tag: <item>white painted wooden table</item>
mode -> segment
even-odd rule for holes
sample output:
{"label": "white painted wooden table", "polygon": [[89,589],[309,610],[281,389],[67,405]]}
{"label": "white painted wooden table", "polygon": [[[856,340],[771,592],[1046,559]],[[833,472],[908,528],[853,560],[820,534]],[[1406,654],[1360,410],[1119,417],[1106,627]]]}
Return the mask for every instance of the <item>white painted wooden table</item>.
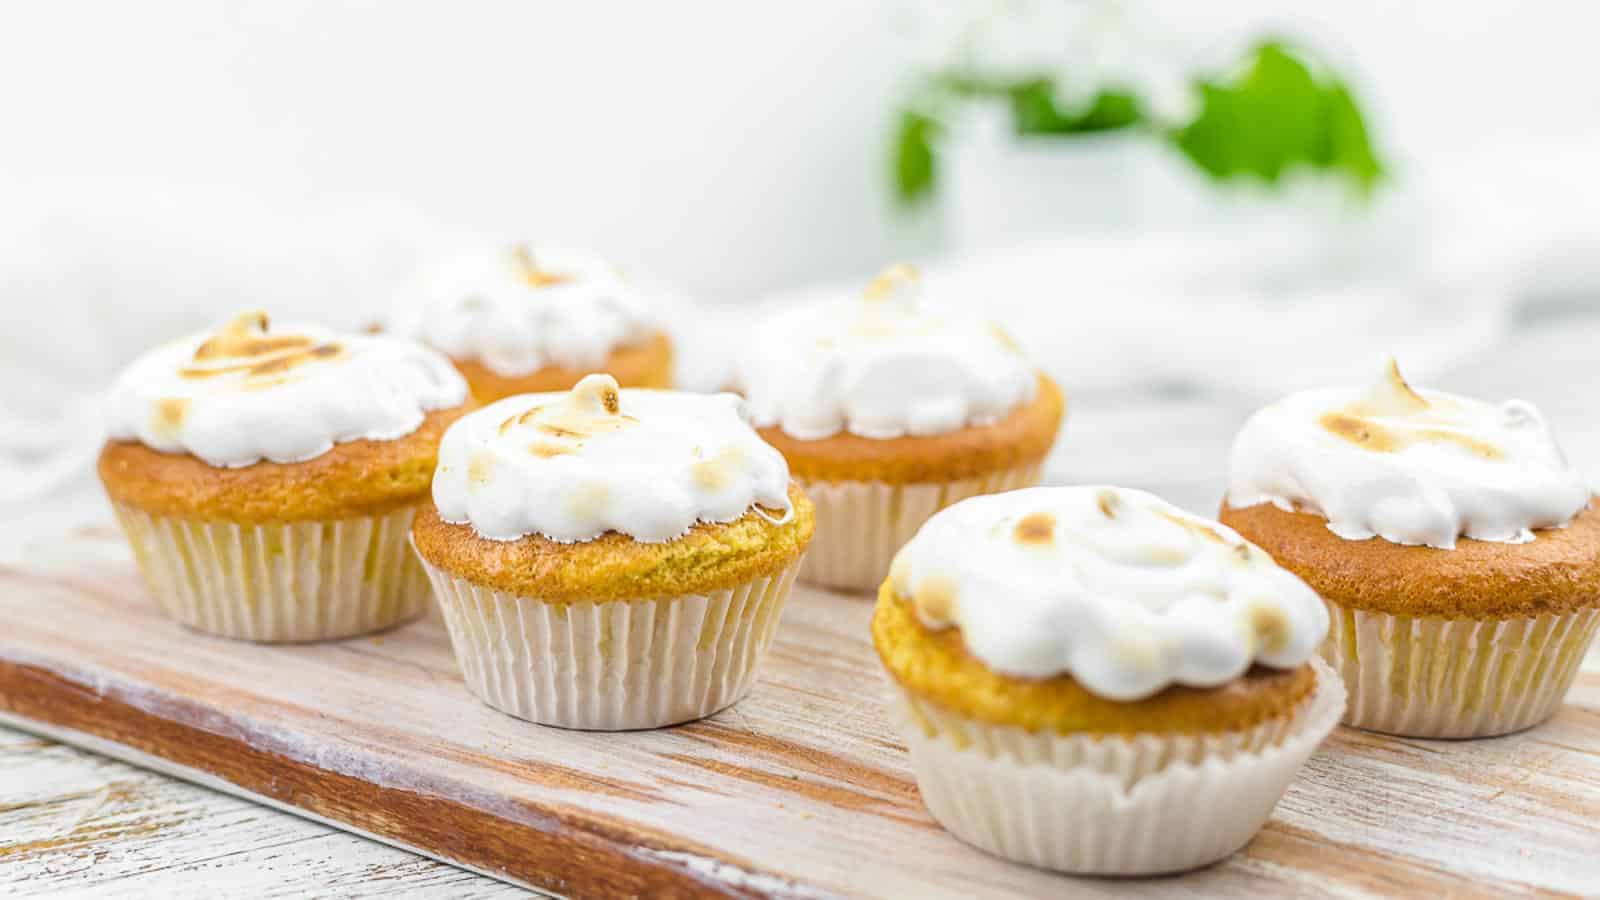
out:
{"label": "white painted wooden table", "polygon": [[[512,896],[522,890],[314,823],[33,736],[0,727],[0,896],[70,895],[92,897],[367,896],[428,891],[459,897]],[[1220,495],[1228,441],[1249,408],[1247,403],[1185,399],[1136,407],[1084,398],[1076,403],[1051,473],[1053,480],[1115,483],[1152,489],[1194,510],[1212,512]],[[1542,405],[1572,457],[1592,477],[1600,474],[1600,400],[1594,393],[1593,347],[1600,346],[1600,324],[1557,322],[1523,332],[1489,365],[1466,367],[1435,380],[1441,388],[1488,397],[1521,396]],[[0,519],[0,554],[26,553],[32,561],[49,563],[48,548],[32,538],[108,519],[93,485],[87,483],[26,514]],[[1600,653],[1591,653],[1589,667],[1600,670]]]}

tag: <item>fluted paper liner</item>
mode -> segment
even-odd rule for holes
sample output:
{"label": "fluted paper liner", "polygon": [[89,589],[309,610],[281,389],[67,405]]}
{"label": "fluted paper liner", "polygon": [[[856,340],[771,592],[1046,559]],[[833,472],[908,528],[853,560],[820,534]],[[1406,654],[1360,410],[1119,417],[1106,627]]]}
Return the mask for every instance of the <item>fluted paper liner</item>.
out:
{"label": "fluted paper liner", "polygon": [[977,478],[946,482],[914,483],[799,481],[816,508],[816,533],[799,575],[802,581],[831,589],[854,592],[874,591],[883,581],[895,554],[933,514],[952,504],[977,495],[1002,492],[1035,485],[1039,480],[1041,468],[1038,464],[996,471]]}
{"label": "fluted paper liner", "polygon": [[737,702],[751,689],[759,663],[771,642],[798,568],[797,564],[730,589],[658,599],[556,604],[482,587],[424,561],[446,620],[454,651],[470,689],[487,704],[513,716],[548,725],[589,730],[623,730],[661,727],[708,716]]}
{"label": "fluted paper liner", "polygon": [[154,516],[132,506],[116,504],[116,512],[148,587],[167,615],[190,628],[226,637],[261,642],[304,642],[348,637],[385,629],[420,616],[426,609],[431,589],[408,543],[414,506],[379,515],[322,521],[246,524]]}
{"label": "fluted paper liner", "polygon": [[1243,847],[1263,826],[1288,785],[1318,745],[1338,723],[1346,695],[1339,678],[1320,660],[1312,659],[1318,682],[1311,698],[1284,720],[1245,731],[1203,736],[1145,734],[1128,737],[1062,736],[982,723],[919,701],[896,685],[892,712],[908,747],[919,790],[930,813],[957,838],[995,855],[1039,867],[1080,874],[1147,875],[1188,870],[1216,861]]}
{"label": "fluted paper liner", "polygon": [[1531,727],[1554,715],[1577,674],[1600,619],[1600,608],[1529,618],[1466,620],[1404,617],[1357,610],[1328,602],[1332,627],[1321,654],[1341,675],[1351,698],[1344,722],[1359,728],[1406,736],[1434,738],[1464,738],[1500,735]]}

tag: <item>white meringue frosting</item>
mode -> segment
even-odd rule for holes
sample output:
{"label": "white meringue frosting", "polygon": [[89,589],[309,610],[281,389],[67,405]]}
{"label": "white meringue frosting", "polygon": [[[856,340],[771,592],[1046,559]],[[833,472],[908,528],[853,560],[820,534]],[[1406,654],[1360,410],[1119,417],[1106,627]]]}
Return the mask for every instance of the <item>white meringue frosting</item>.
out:
{"label": "white meringue frosting", "polygon": [[1070,676],[1093,694],[1119,701],[1139,700],[1172,685],[1214,688],[1240,676],[1256,663],[1285,669],[1306,663],[1324,638],[1330,621],[1322,601],[1305,583],[1225,526],[1191,515],[1146,492],[1105,486],[1035,487],[965,500],[934,515],[898,554],[889,573],[896,595],[912,603],[920,622],[929,629],[959,628],[966,650],[995,672],[1023,678]]}
{"label": "white meringue frosting", "polygon": [[245,313],[220,329],[176,340],[146,353],[123,370],[111,388],[105,404],[109,438],[139,442],[158,451],[190,454],[216,467],[242,467],[265,460],[280,463],[302,462],[320,456],[338,443],[361,439],[394,440],[417,430],[429,411],[460,405],[467,397],[467,385],[444,356],[409,340],[383,336],[337,333],[317,326],[270,327],[265,313]]}
{"label": "white meringue frosting", "polygon": [[1591,492],[1584,478],[1569,464],[1536,407],[1520,400],[1494,404],[1437,391],[1412,389],[1391,358],[1369,386],[1320,389],[1294,394],[1254,413],[1236,437],[1231,454],[1228,504],[1238,509],[1263,503],[1322,515],[1334,533],[1351,541],[1380,537],[1393,543],[1453,549],[1459,537],[1496,542],[1533,541],[1535,529],[1565,525],[1588,505]]}
{"label": "white meringue frosting", "polygon": [[504,376],[525,375],[552,364],[577,369],[600,367],[615,349],[645,341],[659,330],[651,314],[651,300],[602,258],[580,251],[515,244],[468,250],[446,257],[424,272],[400,299],[388,325],[390,330],[419,340],[457,359],[476,361]]}
{"label": "white meringue frosting", "polygon": [[780,453],[762,440],[740,415],[738,396],[620,388],[610,375],[588,375],[569,392],[522,395],[504,399],[465,416],[446,430],[433,483],[433,497],[443,520],[471,526],[481,537],[511,541],[535,533],[562,542],[581,542],[614,530],[642,542],[664,542],[684,535],[697,522],[730,522],[753,510],[776,518],[790,514],[788,466]]}
{"label": "white meringue frosting", "polygon": [[919,278],[912,267],[898,264],[878,276],[862,295],[776,316],[756,332],[742,360],[738,379],[756,426],[779,426],[786,434],[801,440],[823,439],[843,431],[875,439],[933,435],[996,422],[1035,396],[1038,376],[1011,339],[993,323],[981,318],[938,311],[923,303]]}

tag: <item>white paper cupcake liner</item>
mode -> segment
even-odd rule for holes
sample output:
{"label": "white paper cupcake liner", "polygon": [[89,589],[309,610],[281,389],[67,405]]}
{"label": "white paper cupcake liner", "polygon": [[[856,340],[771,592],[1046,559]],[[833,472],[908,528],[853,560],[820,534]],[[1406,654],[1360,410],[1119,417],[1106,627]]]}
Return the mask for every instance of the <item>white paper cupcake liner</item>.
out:
{"label": "white paper cupcake liner", "polygon": [[739,701],[751,688],[758,665],[772,640],[799,565],[793,564],[774,574],[710,594],[643,600],[555,604],[482,587],[424,561],[443,611],[455,654],[470,689],[488,705],[514,716],[547,725],[590,730],[623,730],[661,727],[708,716]]}
{"label": "white paper cupcake liner", "polygon": [[1469,738],[1505,734],[1534,726],[1555,714],[1580,667],[1600,619],[1600,608],[1529,618],[1466,620],[1403,617],[1351,609],[1329,601],[1331,628],[1321,654],[1341,675],[1351,698],[1344,723],[1360,728],[1399,735],[1432,738]]}
{"label": "white paper cupcake liner", "polygon": [[382,515],[334,520],[253,524],[201,521],[151,515],[134,507],[117,503],[116,511],[148,588],[168,615],[190,628],[226,637],[261,642],[305,642],[349,637],[387,628],[417,617],[426,610],[431,589],[409,545],[409,532],[415,509],[409,506]]}
{"label": "white paper cupcake liner", "polygon": [[801,570],[801,581],[836,590],[854,592],[874,591],[883,580],[895,554],[933,514],[950,505],[970,497],[1032,486],[1039,482],[1041,465],[1034,465],[997,471],[977,478],[946,482],[901,484],[878,482],[799,481],[816,508],[816,533]]}
{"label": "white paper cupcake liner", "polygon": [[1337,676],[1319,660],[1311,661],[1319,679],[1312,697],[1285,723],[1214,736],[1141,735],[1127,738],[1031,734],[1019,728],[986,725],[916,701],[897,685],[893,714],[907,745],[920,792],[933,817],[959,839],[1000,857],[1040,867],[1077,874],[1148,875],[1188,870],[1216,861],[1243,847],[1258,832],[1300,768],[1339,721],[1346,694]]}

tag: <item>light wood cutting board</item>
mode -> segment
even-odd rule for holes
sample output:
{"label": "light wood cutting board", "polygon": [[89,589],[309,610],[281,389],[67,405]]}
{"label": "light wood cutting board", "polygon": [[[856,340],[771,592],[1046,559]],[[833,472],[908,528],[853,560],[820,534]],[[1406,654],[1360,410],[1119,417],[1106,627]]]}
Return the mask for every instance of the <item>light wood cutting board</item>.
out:
{"label": "light wood cutting board", "polygon": [[127,563],[107,558],[112,531],[64,537],[52,570],[0,569],[0,721],[244,796],[503,879],[573,896],[1193,896],[1222,894],[1282,897],[1350,892],[1440,897],[1537,891],[1600,895],[1600,673],[1585,672],[1556,720],[1523,734],[1475,742],[1412,741],[1341,729],[1321,748],[1254,842],[1228,860],[1198,872],[1152,880],[1074,879],[1009,864],[962,845],[939,828],[922,807],[900,743],[886,725],[881,677],[866,638],[866,601],[798,588],[753,694],[737,707],[702,722],[655,732],[598,735],[540,727],[493,712],[466,692],[438,617],[382,635],[322,645],[267,647],[188,633],[161,616]]}

